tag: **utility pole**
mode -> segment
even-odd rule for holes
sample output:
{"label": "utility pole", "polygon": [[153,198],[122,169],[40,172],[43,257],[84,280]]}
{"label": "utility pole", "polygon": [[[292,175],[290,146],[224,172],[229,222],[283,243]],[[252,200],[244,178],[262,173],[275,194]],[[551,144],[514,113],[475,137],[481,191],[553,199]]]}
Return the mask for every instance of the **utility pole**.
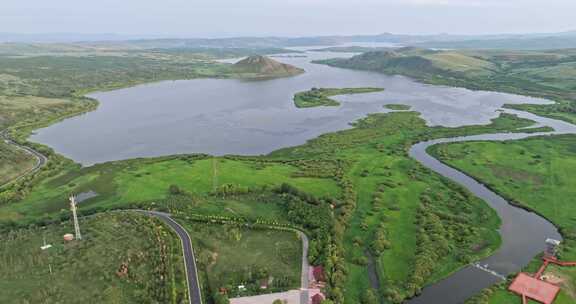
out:
{"label": "utility pole", "polygon": [[71,210],[72,211],[74,224],[75,232],[75,238],[79,240],[81,240],[82,239],[80,231],[77,215],[76,198],[73,194],[69,197]]}
{"label": "utility pole", "polygon": [[217,166],[218,164],[217,159],[218,158],[214,157],[212,159],[212,165],[213,169],[212,176],[212,182],[213,192],[216,193],[218,186],[218,177]]}

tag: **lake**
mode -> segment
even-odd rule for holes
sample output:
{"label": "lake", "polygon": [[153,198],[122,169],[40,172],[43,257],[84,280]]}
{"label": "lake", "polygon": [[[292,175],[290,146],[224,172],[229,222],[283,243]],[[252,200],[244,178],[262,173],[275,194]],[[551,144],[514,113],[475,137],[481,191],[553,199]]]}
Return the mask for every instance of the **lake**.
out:
{"label": "lake", "polygon": [[[421,84],[403,76],[389,76],[377,73],[342,69],[309,63],[317,59],[353,56],[347,53],[307,52],[305,58],[274,58],[280,61],[304,68],[306,73],[295,77],[255,81],[218,79],[202,79],[160,82],[88,95],[101,101],[96,111],[68,119],[43,129],[37,130],[30,140],[52,147],[59,153],[85,166],[108,161],[184,153],[260,155],[285,147],[297,145],[324,133],[348,128],[350,122],[363,117],[368,113],[387,112],[383,105],[391,103],[403,103],[420,112],[429,125],[458,126],[473,124],[486,124],[499,114],[495,111],[506,103],[545,103],[545,100],[507,94]],[[385,92],[335,97],[343,103],[340,107],[328,107],[301,109],[295,107],[292,100],[294,93],[316,87],[362,87],[367,86],[386,88]]]}

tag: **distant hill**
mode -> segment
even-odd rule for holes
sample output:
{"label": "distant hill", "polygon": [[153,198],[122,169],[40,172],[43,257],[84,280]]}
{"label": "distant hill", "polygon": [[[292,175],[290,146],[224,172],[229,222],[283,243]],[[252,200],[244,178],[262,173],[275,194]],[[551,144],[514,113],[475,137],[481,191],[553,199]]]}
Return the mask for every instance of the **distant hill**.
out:
{"label": "distant hill", "polygon": [[377,71],[389,74],[399,74],[421,79],[431,77],[440,77],[438,76],[453,78],[490,75],[495,68],[492,62],[477,57],[454,51],[443,51],[433,50],[411,47],[398,48],[400,49],[367,52],[348,59],[330,59],[319,62],[330,65],[347,68]]}
{"label": "distant hill", "polygon": [[255,78],[266,77],[283,77],[292,76],[304,73],[304,70],[288,64],[281,63],[265,56],[257,55],[252,55],[238,62],[233,65],[233,70],[238,73],[249,74],[254,74]]}
{"label": "distant hill", "polygon": [[556,107],[564,113],[576,113],[576,49],[570,49],[539,51],[530,50],[435,50],[412,47],[405,47],[392,50],[367,52],[350,58],[341,58],[316,61],[318,63],[344,68],[374,71],[392,75],[404,75],[427,83],[463,87],[476,90],[485,90],[506,92],[546,98],[562,102]]}

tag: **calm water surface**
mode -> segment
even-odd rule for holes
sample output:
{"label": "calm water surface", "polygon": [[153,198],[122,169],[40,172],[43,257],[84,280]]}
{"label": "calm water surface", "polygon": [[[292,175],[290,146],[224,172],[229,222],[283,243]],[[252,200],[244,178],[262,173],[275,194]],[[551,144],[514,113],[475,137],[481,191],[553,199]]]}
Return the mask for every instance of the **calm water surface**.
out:
{"label": "calm water surface", "polygon": [[[38,131],[31,137],[32,141],[48,145],[60,153],[84,165],[90,165],[106,161],[184,153],[235,154],[252,155],[265,154],[280,148],[297,145],[324,133],[348,128],[350,122],[363,117],[368,113],[385,112],[383,105],[390,103],[405,103],[420,112],[429,125],[459,126],[470,124],[486,124],[499,114],[494,111],[505,103],[545,103],[541,100],[508,94],[425,85],[400,76],[388,76],[376,73],[341,69],[310,63],[310,60],[352,55],[352,54],[309,52],[306,58],[275,58],[278,60],[304,68],[307,73],[294,77],[260,81],[208,79],[168,81],[89,95],[102,103],[96,111],[69,119]],[[292,100],[294,93],[316,87],[354,87],[373,86],[386,88],[385,92],[337,97],[343,102],[341,107],[326,107],[307,109],[296,109]]]}

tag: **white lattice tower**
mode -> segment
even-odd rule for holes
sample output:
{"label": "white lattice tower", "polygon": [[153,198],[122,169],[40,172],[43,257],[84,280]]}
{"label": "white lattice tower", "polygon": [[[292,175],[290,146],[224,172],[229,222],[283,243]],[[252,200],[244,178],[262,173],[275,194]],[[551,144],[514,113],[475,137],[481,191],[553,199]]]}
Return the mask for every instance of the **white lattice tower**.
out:
{"label": "white lattice tower", "polygon": [[69,199],[70,201],[70,205],[73,216],[74,225],[75,231],[75,238],[79,240],[83,239],[82,238],[81,236],[79,224],[77,216],[76,198],[73,194]]}

